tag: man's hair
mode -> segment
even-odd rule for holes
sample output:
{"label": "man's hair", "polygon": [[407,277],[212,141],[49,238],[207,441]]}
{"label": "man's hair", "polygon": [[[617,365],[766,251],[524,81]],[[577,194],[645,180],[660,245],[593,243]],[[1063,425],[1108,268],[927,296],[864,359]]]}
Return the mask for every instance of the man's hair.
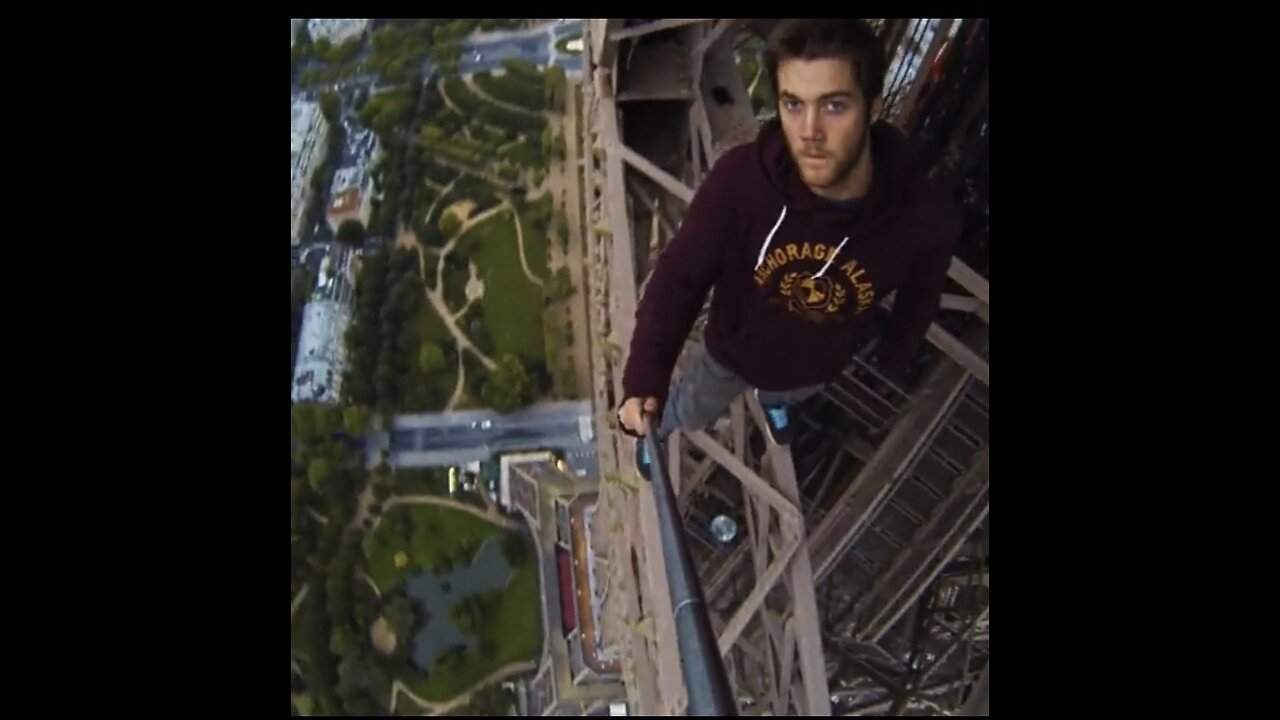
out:
{"label": "man's hair", "polygon": [[845,58],[851,62],[853,74],[868,103],[881,96],[887,64],[882,40],[864,19],[784,19],[777,23],[767,36],[765,55],[766,68],[776,95],[779,91],[777,73],[779,63],[784,60],[797,59]]}

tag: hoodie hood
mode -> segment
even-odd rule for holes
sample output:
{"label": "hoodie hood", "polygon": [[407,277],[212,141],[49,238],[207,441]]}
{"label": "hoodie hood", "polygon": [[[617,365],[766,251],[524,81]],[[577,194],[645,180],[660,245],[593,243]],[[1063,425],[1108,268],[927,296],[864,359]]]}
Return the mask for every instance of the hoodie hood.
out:
{"label": "hoodie hood", "polygon": [[[778,214],[772,230],[761,243],[756,265],[757,269],[768,254],[774,236],[789,212],[803,212],[821,225],[827,226],[842,239],[835,254],[828,261],[828,267],[849,239],[871,234],[902,215],[923,175],[918,169],[907,139],[894,127],[883,120],[872,124],[869,150],[872,156],[872,180],[867,195],[848,207],[815,194],[803,181],[792,157],[778,118],[773,118],[762,126],[756,141],[756,158],[762,173],[779,204]],[[825,266],[819,276],[826,272]]]}
{"label": "hoodie hood", "polygon": [[[907,140],[900,131],[885,121],[877,121],[871,126],[870,149],[873,167],[872,181],[868,193],[859,204],[859,210],[865,206],[873,217],[892,216],[908,199],[917,179],[921,176]],[[812,192],[802,180],[789,151],[779,120],[775,117],[762,126],[756,142],[758,162],[765,177],[781,201],[793,208],[817,213],[823,216],[831,215],[834,222],[849,222],[849,212],[837,204]]]}

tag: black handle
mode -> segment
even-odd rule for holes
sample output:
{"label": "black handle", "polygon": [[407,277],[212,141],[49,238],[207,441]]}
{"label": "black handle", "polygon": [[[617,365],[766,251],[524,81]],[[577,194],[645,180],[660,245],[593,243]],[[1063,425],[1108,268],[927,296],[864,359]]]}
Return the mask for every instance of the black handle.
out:
{"label": "black handle", "polygon": [[684,527],[675,494],[666,473],[664,444],[656,439],[657,419],[646,411],[643,415],[646,431],[643,440],[650,462],[650,472],[659,522],[659,530],[676,630],[676,639],[688,696],[687,715],[737,716],[737,712],[715,635],[712,631],[705,601],[684,534]]}

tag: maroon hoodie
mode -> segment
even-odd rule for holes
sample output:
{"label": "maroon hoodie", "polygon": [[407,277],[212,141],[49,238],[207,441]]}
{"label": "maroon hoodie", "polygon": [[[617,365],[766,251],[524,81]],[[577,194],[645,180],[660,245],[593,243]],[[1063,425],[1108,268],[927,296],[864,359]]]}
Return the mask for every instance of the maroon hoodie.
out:
{"label": "maroon hoodie", "polygon": [[719,159],[698,189],[676,235],[660,255],[641,299],[623,380],[626,397],[666,397],[674,365],[709,289],[715,287],[704,341],[712,357],[754,387],[777,392],[827,382],[838,376],[869,338],[874,307],[896,289],[889,325],[878,352],[879,365],[893,377],[903,373],[936,313],[960,225],[959,210],[917,164],[904,136],[885,122],[871,127],[872,181],[867,195],[851,204],[839,204],[815,195],[800,179],[777,120],[764,125],[756,141],[729,150]]}

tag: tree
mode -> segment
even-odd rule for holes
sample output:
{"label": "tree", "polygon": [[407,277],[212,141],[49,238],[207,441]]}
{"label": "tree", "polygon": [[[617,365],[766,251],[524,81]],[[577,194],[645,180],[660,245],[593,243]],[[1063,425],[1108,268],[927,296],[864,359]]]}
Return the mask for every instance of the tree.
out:
{"label": "tree", "polygon": [[316,457],[312,459],[308,468],[308,479],[313,490],[317,493],[322,493],[324,488],[331,479],[333,472],[332,466],[327,458],[321,457]]}
{"label": "tree", "polygon": [[506,534],[502,541],[501,549],[506,560],[512,568],[518,567],[524,563],[528,556],[526,544],[520,534],[513,532]]}
{"label": "tree", "polygon": [[342,222],[338,228],[336,235],[338,242],[353,248],[358,248],[363,242],[365,238],[365,229],[359,220],[353,219],[349,219]]}
{"label": "tree", "polygon": [[494,347],[492,337],[482,318],[477,317],[470,322],[468,329],[468,335],[474,345],[486,354],[490,354],[494,351]]}
{"label": "tree", "polygon": [[446,42],[434,45],[431,51],[432,59],[438,64],[455,64],[460,61],[462,53],[461,46],[452,42]]}
{"label": "tree", "polygon": [[557,230],[564,254],[568,255],[569,251],[569,231],[566,219],[561,216],[557,225]]}
{"label": "tree", "polygon": [[384,614],[392,631],[396,635],[397,645],[406,644],[411,644],[411,639],[417,627],[426,623],[426,617],[419,620],[418,613],[412,601],[402,595],[397,594],[391,598],[385,609]]}
{"label": "tree", "polygon": [[553,301],[568,297],[573,294],[572,282],[568,267],[561,267],[552,277],[546,292],[548,299]]}
{"label": "tree", "polygon": [[444,352],[436,343],[424,342],[418,350],[418,366],[422,371],[428,375],[439,372],[445,368]]}
{"label": "tree", "polygon": [[461,227],[461,223],[455,213],[446,213],[441,216],[439,223],[439,228],[444,238],[450,238],[454,236]]}
{"label": "tree", "polygon": [[295,503],[302,501],[306,495],[307,482],[306,478],[300,477],[291,477],[291,500]]}
{"label": "tree", "polygon": [[426,124],[421,128],[420,133],[423,139],[431,143],[441,142],[446,140],[447,136],[444,130],[440,127],[434,124]]}
{"label": "tree", "polygon": [[345,626],[339,624],[333,626],[332,631],[329,648],[331,653],[341,656],[347,655],[352,645],[350,636]]}
{"label": "tree", "polygon": [[536,389],[528,373],[517,357],[511,354],[505,354],[499,360],[497,366],[490,375],[482,390],[482,398],[488,406],[501,413],[506,413],[526,405],[534,398]]}
{"label": "tree", "polygon": [[360,716],[382,714],[370,695],[383,696],[389,693],[389,679],[369,653],[362,648],[353,648],[343,655],[338,668],[338,681],[336,691],[344,702],[349,713]]}
{"label": "tree", "polygon": [[325,91],[320,94],[318,99],[322,115],[328,122],[333,123],[338,122],[341,105],[341,98],[337,93],[330,91]]}
{"label": "tree", "polygon": [[350,406],[343,409],[343,422],[344,428],[348,434],[355,436],[363,436],[368,429],[371,418],[371,412],[368,407],[360,406]]}
{"label": "tree", "polygon": [[357,38],[352,38],[337,46],[331,54],[331,56],[336,62],[345,64],[350,62],[359,56],[360,42]]}
{"label": "tree", "polygon": [[467,714],[474,716],[488,717],[508,715],[516,701],[512,692],[497,685],[492,685],[481,689],[472,694],[471,700]]}
{"label": "tree", "polygon": [[403,59],[398,58],[389,62],[386,67],[386,71],[384,74],[384,79],[391,83],[397,84],[405,81],[405,63]]}
{"label": "tree", "polygon": [[302,404],[291,405],[291,430],[295,438],[303,442],[308,442],[316,436],[316,419],[313,406]]}
{"label": "tree", "polygon": [[565,97],[567,90],[567,77],[563,67],[553,65],[547,69],[544,79],[547,102],[550,108],[556,112],[565,112]]}
{"label": "tree", "polygon": [[360,693],[344,698],[345,707],[349,715],[359,717],[368,717],[381,715],[385,713],[374,700],[366,693]]}
{"label": "tree", "polygon": [[314,406],[316,429],[317,434],[327,438],[340,429],[342,425],[342,419],[341,412],[338,408],[330,406]]}
{"label": "tree", "polygon": [[542,132],[541,140],[541,144],[543,156],[549,159],[552,155],[554,149],[556,136],[554,131],[551,125],[547,125]]}

